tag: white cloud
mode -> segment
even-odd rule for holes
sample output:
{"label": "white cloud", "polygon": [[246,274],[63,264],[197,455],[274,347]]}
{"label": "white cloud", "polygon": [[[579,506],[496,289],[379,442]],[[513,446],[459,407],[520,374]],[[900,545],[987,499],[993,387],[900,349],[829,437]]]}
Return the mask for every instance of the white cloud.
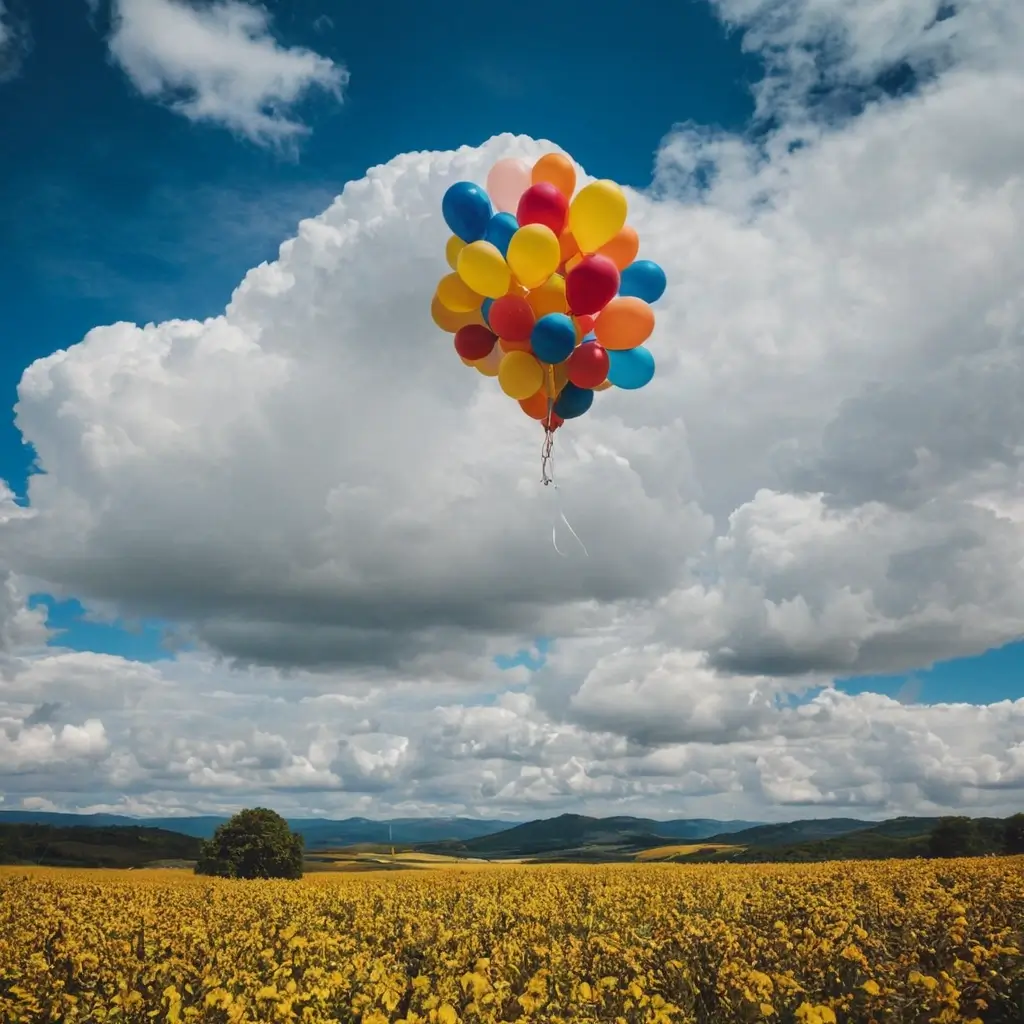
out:
{"label": "white cloud", "polygon": [[[221,318],[97,327],[79,344],[32,364],[20,384],[17,422],[46,472],[31,480],[31,512],[13,511],[0,536],[0,554],[14,572],[2,621],[21,615],[27,578],[105,608],[178,621],[200,651],[154,667],[72,653],[14,658],[0,693],[13,745],[101,722],[107,747],[72,773],[40,756],[8,788],[7,802],[34,795],[80,805],[218,809],[256,798],[334,813],[465,812],[492,815],[575,809],[717,816],[792,816],[794,807],[912,813],[956,807],[1010,811],[1024,786],[1024,703],[924,705],[828,689],[833,676],[904,671],[1018,639],[1024,632],[1024,422],[1018,397],[1024,390],[1024,121],[1024,77],[1016,57],[1024,10],[1008,0],[965,9],[931,27],[922,7],[885,5],[743,4],[722,3],[730,17],[753,20],[778,81],[803,43],[840,38],[829,81],[865,82],[883,69],[871,55],[884,34],[886,61],[913,58],[930,78],[915,94],[877,102],[831,126],[809,111],[804,87],[761,94],[783,120],[764,144],[682,128],[665,140],[652,193],[629,195],[644,254],[664,264],[670,280],[653,342],[659,374],[644,392],[600,394],[590,417],[568,424],[556,440],[561,501],[591,554],[559,558],[549,544],[558,501],[537,483],[539,432],[493,384],[464,368],[426,315],[433,283],[445,270],[439,200],[452,180],[482,179],[497,156],[540,154],[548,145],[505,135],[474,151],[408,154],[369,172],[242,282]],[[499,673],[491,658],[529,646],[537,636],[557,637],[542,671]]]}
{"label": "white cloud", "polygon": [[308,131],[293,113],[295,105],[316,87],[339,96],[349,77],[346,70],[327,58],[301,47],[282,47],[270,34],[270,17],[265,9],[233,0],[223,0],[198,7],[184,0],[115,0],[113,31],[109,40],[110,53],[142,95],[164,101],[189,119],[220,124],[259,143],[285,143]]}
{"label": "white cloud", "polygon": [[16,17],[8,8],[4,2],[0,0],[0,84],[17,76],[21,69],[23,60],[31,45],[31,33],[27,20],[23,17]]}

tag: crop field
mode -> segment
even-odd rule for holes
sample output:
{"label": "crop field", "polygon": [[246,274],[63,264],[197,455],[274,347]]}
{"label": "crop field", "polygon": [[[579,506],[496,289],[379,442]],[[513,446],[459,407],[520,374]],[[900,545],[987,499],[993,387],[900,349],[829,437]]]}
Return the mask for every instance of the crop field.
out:
{"label": "crop field", "polygon": [[431,870],[312,874],[299,882],[246,882],[204,879],[182,871],[104,871],[10,868],[0,869],[0,1020],[7,1024],[310,1022],[441,1024],[510,1021],[640,1024],[891,1024],[1019,1024],[1024,1018],[1024,962],[1020,953],[1024,923],[1024,860],[995,859],[750,866],[665,864],[437,867]]}
{"label": "crop field", "polygon": [[740,846],[730,846],[726,844],[697,843],[659,846],[642,851],[635,856],[636,861],[662,861],[685,856],[699,852],[714,851],[729,849],[740,851],[746,847]]}

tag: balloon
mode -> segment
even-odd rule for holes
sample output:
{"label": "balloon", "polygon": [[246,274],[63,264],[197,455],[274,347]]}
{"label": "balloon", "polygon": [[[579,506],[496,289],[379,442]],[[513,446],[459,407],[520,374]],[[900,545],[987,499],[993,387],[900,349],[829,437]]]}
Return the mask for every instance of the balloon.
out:
{"label": "balloon", "polygon": [[565,385],[554,406],[554,412],[564,420],[581,416],[589,410],[594,400],[594,392],[590,389],[581,388],[570,382]]}
{"label": "balloon", "polygon": [[552,403],[542,388],[533,395],[524,400],[520,400],[520,406],[527,415],[536,420],[544,420],[547,416]]}
{"label": "balloon", "polygon": [[456,313],[467,312],[480,308],[482,296],[472,290],[461,278],[456,272],[445,276],[439,283],[437,290],[437,296],[442,305],[449,310]]}
{"label": "balloon", "polygon": [[474,367],[483,375],[489,377],[495,377],[498,375],[500,364],[505,355],[497,345],[492,349],[491,353],[482,359],[473,362]]}
{"label": "balloon", "polygon": [[545,224],[556,236],[561,234],[565,227],[568,214],[568,200],[553,184],[543,182],[530,186],[522,195],[518,204],[516,217],[519,224],[523,226],[534,223]]}
{"label": "balloon", "polygon": [[648,303],[655,303],[664,293],[668,284],[665,273],[658,263],[648,260],[640,260],[627,265],[621,274],[619,292],[620,296],[636,297]]}
{"label": "balloon", "polygon": [[487,357],[493,349],[497,341],[496,336],[485,326],[479,324],[465,325],[457,331],[454,338],[455,349],[461,357],[472,362]]}
{"label": "balloon", "polygon": [[527,301],[534,313],[535,317],[539,318],[550,313],[565,313],[569,310],[566,295],[566,284],[564,278],[557,274],[550,277],[545,283],[527,293]]}
{"label": "balloon", "polygon": [[566,314],[552,313],[538,319],[531,334],[531,347],[536,358],[545,363],[554,364],[563,362],[574,350],[576,337],[573,322]]}
{"label": "balloon", "polygon": [[625,225],[627,213],[627,201],[621,188],[610,180],[599,180],[585,186],[573,200],[570,206],[568,225],[577,241],[581,252],[591,254],[613,238]]}
{"label": "balloon", "polygon": [[531,180],[533,184],[547,182],[555,186],[564,195],[567,200],[571,200],[576,184],[576,172],[572,160],[563,154],[551,153],[543,156],[533,165]]}
{"label": "balloon", "polygon": [[566,289],[569,305],[574,315],[585,315],[597,313],[615,296],[619,285],[619,271],[609,258],[599,255],[585,256],[579,264],[566,275]]}
{"label": "balloon", "polygon": [[486,192],[477,185],[470,182],[460,181],[449,187],[442,200],[442,213],[445,221],[454,235],[468,243],[482,238],[493,212],[490,200]]}
{"label": "balloon", "polygon": [[547,431],[553,432],[559,428],[564,423],[564,419],[553,411],[548,418],[544,421],[544,425]]}
{"label": "balloon", "polygon": [[484,239],[496,247],[504,258],[507,253],[508,247],[512,237],[518,229],[519,225],[512,213],[501,212],[494,215],[489,222],[484,234]]}
{"label": "balloon", "polygon": [[475,369],[474,362],[465,358],[460,355],[460,359],[464,366]]}
{"label": "balloon", "polygon": [[574,237],[570,231],[564,230],[559,237],[560,253],[561,263],[566,263],[579,254],[578,246]]}
{"label": "balloon", "polygon": [[593,316],[587,315],[573,317],[574,325],[576,330],[577,344],[579,344],[584,340],[592,333],[595,320]]}
{"label": "balloon", "polygon": [[466,243],[461,239],[453,235],[447,240],[445,252],[446,260],[453,271],[457,270],[457,261],[459,253]]}
{"label": "balloon", "polygon": [[514,351],[503,355],[498,372],[499,385],[506,394],[515,399],[520,400],[531,398],[543,385],[544,371],[537,359],[528,352]]}
{"label": "balloon", "polygon": [[506,353],[514,351],[532,352],[530,340],[511,340],[503,338],[499,338],[499,344],[502,351]]}
{"label": "balloon", "polygon": [[589,389],[595,388],[606,380],[610,363],[608,353],[599,343],[588,343],[575,349],[567,359],[566,368],[569,382],[580,388]]}
{"label": "balloon", "polygon": [[596,392],[604,391],[613,387],[613,385],[610,380],[605,380],[604,382],[598,385],[592,389]]}
{"label": "balloon", "polygon": [[481,316],[483,323],[489,326],[489,314],[495,300],[486,297],[481,304]]}
{"label": "balloon", "polygon": [[641,299],[631,296],[613,298],[597,318],[594,329],[598,341],[608,350],[624,350],[636,348],[647,340],[653,331],[655,323],[655,316],[651,307]]}
{"label": "balloon", "polygon": [[460,278],[476,293],[490,298],[496,299],[506,294],[511,283],[511,272],[502,255],[496,246],[486,240],[479,240],[465,245],[458,255],[457,271]]}
{"label": "balloon", "polygon": [[608,352],[610,362],[608,374],[608,380],[618,388],[626,390],[635,390],[643,387],[653,379],[655,371],[654,357],[646,347],[641,346],[627,350]]}
{"label": "balloon", "polygon": [[621,271],[636,259],[640,243],[637,231],[631,225],[625,225],[613,238],[600,247],[599,253],[611,259]]}
{"label": "balloon", "polygon": [[560,261],[559,257],[560,253],[558,239],[551,229],[541,224],[530,224],[519,228],[511,240],[507,252],[508,265],[520,283],[530,289],[540,286],[554,273]]}
{"label": "balloon", "polygon": [[482,323],[480,309],[474,309],[467,312],[454,312],[446,308],[435,293],[431,302],[431,316],[435,323],[441,330],[454,334],[461,327],[471,323]]}
{"label": "balloon", "polygon": [[492,198],[495,206],[499,211],[510,213],[515,211],[521,195],[531,184],[532,167],[525,160],[513,158],[504,158],[495,163],[488,174],[486,181],[487,191]]}
{"label": "balloon", "polygon": [[492,329],[500,338],[513,342],[528,342],[536,319],[535,315],[527,299],[516,295],[506,295],[495,300],[489,311],[488,321]]}
{"label": "balloon", "polygon": [[568,377],[565,363],[560,364],[546,366],[546,371],[544,385],[544,393],[553,401],[557,398],[568,381]]}

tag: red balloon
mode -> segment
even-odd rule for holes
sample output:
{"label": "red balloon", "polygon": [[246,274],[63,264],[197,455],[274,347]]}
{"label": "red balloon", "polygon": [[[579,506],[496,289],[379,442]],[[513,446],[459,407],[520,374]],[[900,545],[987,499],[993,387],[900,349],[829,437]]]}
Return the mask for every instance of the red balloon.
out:
{"label": "red balloon", "polygon": [[502,339],[510,341],[529,341],[536,320],[536,316],[526,299],[522,296],[508,294],[494,301],[489,310],[488,320],[492,329]]}
{"label": "red balloon", "polygon": [[601,345],[595,342],[588,342],[577,346],[566,362],[567,379],[579,388],[594,389],[606,380],[610,364],[608,353]]}
{"label": "red balloon", "polygon": [[550,228],[559,237],[565,228],[568,216],[568,201],[562,192],[552,184],[544,181],[533,185],[524,192],[519,201],[516,218],[520,226],[535,223],[542,224]]}
{"label": "red balloon", "polygon": [[617,293],[620,281],[619,270],[610,258],[596,254],[584,257],[579,264],[570,271],[566,278],[566,293],[571,312],[577,317],[598,313]]}
{"label": "red balloon", "polygon": [[542,419],[542,424],[545,428],[545,430],[555,431],[564,423],[564,419],[552,411],[549,418]]}
{"label": "red balloon", "polygon": [[484,358],[491,353],[497,340],[497,336],[486,327],[480,324],[471,324],[459,328],[454,337],[454,343],[456,351],[462,358],[470,360],[478,360]]}

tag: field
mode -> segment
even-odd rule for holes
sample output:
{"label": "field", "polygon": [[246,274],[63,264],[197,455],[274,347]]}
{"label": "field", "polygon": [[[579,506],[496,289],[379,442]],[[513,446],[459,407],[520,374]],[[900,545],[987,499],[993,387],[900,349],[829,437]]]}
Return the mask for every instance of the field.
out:
{"label": "field", "polygon": [[0,871],[0,1019],[6,1024],[84,1024],[88,1022],[307,1022],[455,1024],[502,1020],[646,1024],[789,1024],[954,1024],[1019,1024],[1024,1018],[1024,963],[1019,949],[1024,918],[1024,861],[992,858],[969,861],[841,863],[809,866],[640,864],[596,866],[476,866],[309,876],[299,883],[205,880],[181,871],[103,871],[9,868]]}
{"label": "field", "polygon": [[697,853],[702,853],[726,849],[733,850],[743,850],[743,846],[731,846],[724,844],[695,843],[660,846],[642,851],[635,856],[636,861],[665,861]]}

